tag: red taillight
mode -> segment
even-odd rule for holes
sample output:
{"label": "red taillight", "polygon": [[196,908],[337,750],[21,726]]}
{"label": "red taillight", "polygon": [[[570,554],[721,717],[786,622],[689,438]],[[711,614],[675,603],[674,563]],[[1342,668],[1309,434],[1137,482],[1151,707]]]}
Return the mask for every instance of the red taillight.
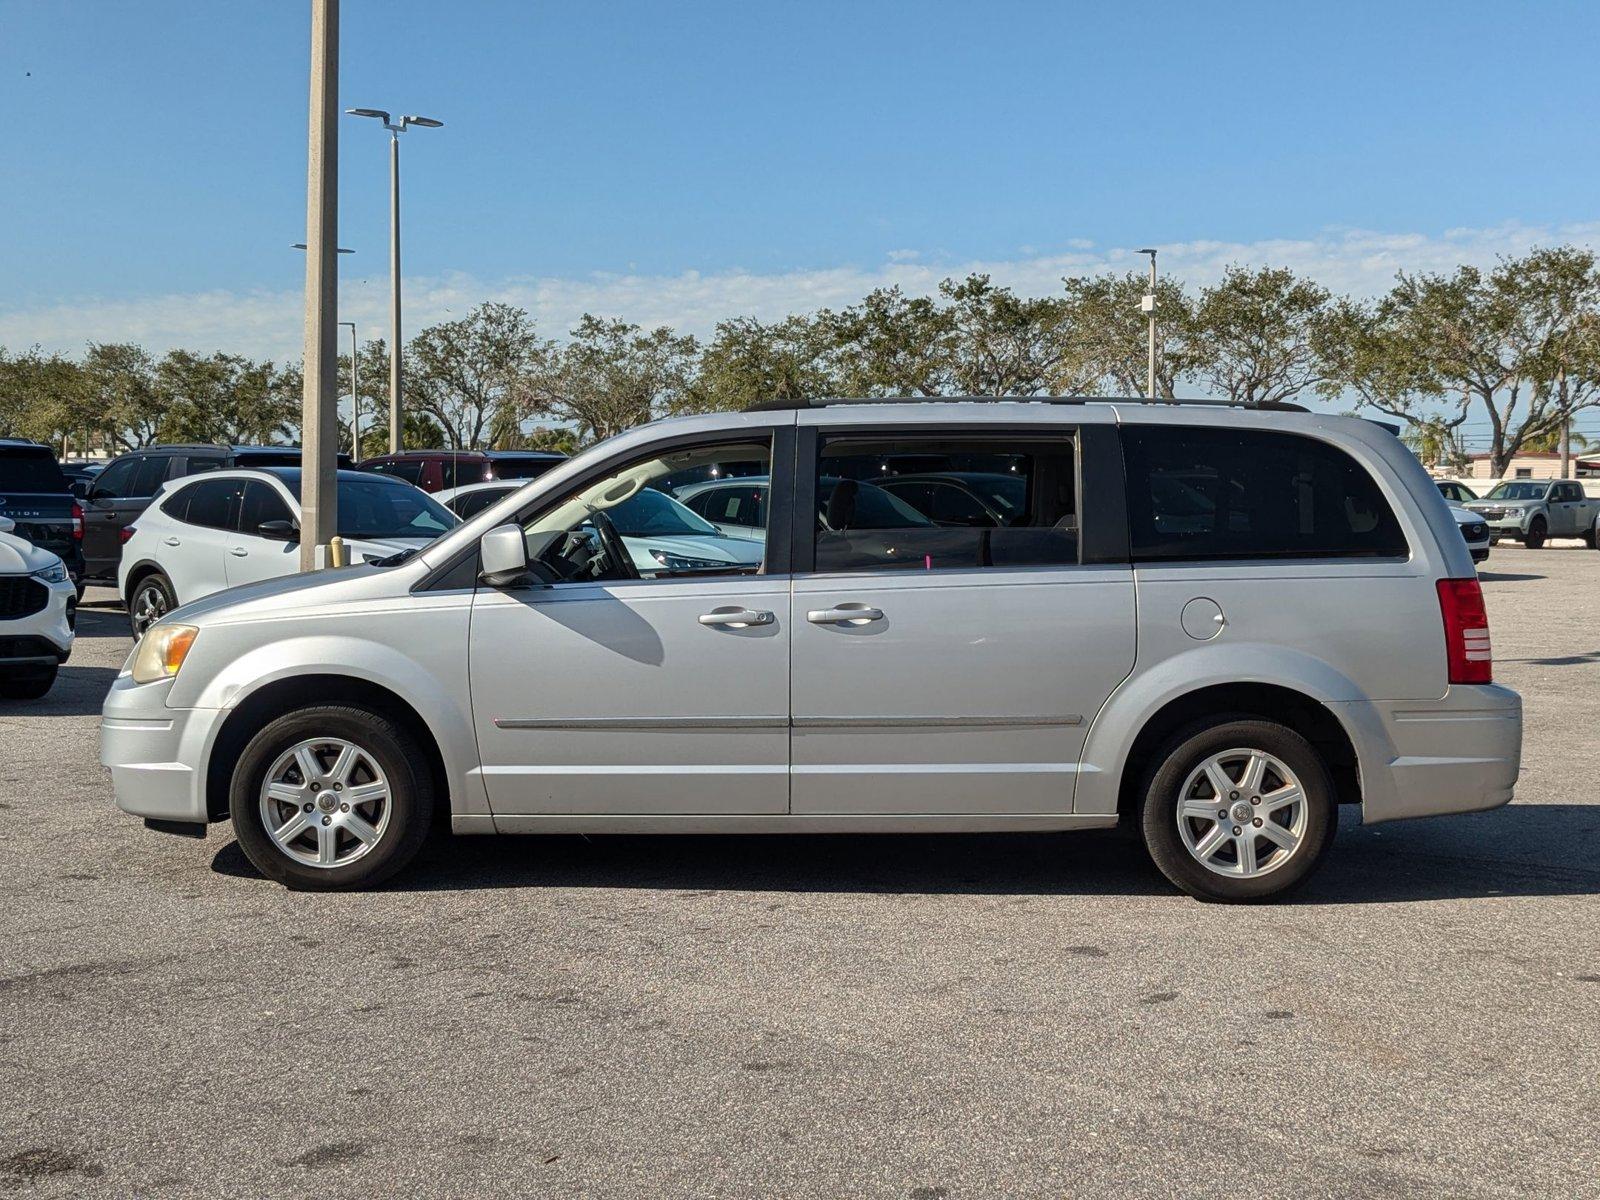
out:
{"label": "red taillight", "polygon": [[124,544],[128,542],[136,532],[136,527],[132,525],[122,527],[119,531],[119,541]]}
{"label": "red taillight", "polygon": [[1450,684],[1486,684],[1492,682],[1492,656],[1487,615],[1479,580],[1475,577],[1464,579],[1440,579],[1437,584],[1446,640],[1449,680]]}
{"label": "red taillight", "polygon": [[72,536],[74,540],[82,540],[84,535],[84,510],[76,501],[71,508]]}

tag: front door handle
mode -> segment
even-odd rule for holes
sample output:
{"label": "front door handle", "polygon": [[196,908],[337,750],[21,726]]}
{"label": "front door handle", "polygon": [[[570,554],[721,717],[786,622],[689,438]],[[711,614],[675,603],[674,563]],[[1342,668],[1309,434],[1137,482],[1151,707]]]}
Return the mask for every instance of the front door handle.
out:
{"label": "front door handle", "polygon": [[884,619],[884,613],[879,609],[857,604],[846,604],[835,608],[808,611],[806,616],[807,622],[815,624],[840,624],[861,625]]}
{"label": "front door handle", "polygon": [[770,611],[739,608],[713,610],[698,617],[700,625],[711,627],[743,628],[771,624],[774,620],[774,614]]}
{"label": "front door handle", "polygon": [[234,556],[239,557],[245,557],[249,554],[248,548],[236,546],[230,548],[229,553]]}
{"label": "front door handle", "polygon": [[163,543],[168,546],[175,547],[179,546],[181,543],[177,537],[169,536],[163,539]]}

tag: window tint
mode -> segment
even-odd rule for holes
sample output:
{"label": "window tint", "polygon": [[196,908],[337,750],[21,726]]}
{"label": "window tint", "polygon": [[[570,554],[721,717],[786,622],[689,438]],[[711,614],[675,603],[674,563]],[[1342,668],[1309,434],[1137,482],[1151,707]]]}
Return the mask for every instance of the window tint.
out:
{"label": "window tint", "polygon": [[69,486],[51,452],[44,448],[8,448],[0,452],[0,493],[7,490],[26,493],[49,494],[69,492]]}
{"label": "window tint", "polygon": [[752,486],[732,486],[709,489],[684,501],[688,507],[714,524],[754,528],[765,528],[764,514],[766,487]]}
{"label": "window tint", "polygon": [[221,469],[225,466],[225,459],[219,455],[202,456],[192,455],[185,460],[183,474],[190,475]]}
{"label": "window tint", "polygon": [[425,461],[420,459],[408,459],[373,463],[363,470],[394,477],[415,485],[419,483],[425,466]]}
{"label": "window tint", "polygon": [[473,492],[454,498],[448,505],[464,522],[508,495],[511,489],[486,488],[480,491]]}
{"label": "window tint", "polygon": [[563,461],[559,459],[531,459],[513,458],[492,460],[492,467],[495,478],[510,480],[528,480],[537,478]]}
{"label": "window tint", "polygon": [[122,497],[130,494],[128,489],[140,464],[144,460],[144,456],[130,456],[115,460],[103,471],[93,483],[91,489],[94,494],[109,497]]}
{"label": "window tint", "polygon": [[166,455],[151,455],[141,458],[124,495],[133,498],[150,498],[165,480],[173,457]]}
{"label": "window tint", "polygon": [[1075,446],[1070,436],[1035,438],[1012,436],[957,435],[914,438],[848,435],[825,439],[817,469],[816,569],[822,572],[896,569],[921,570],[1058,565],[1078,562],[1078,526]]}
{"label": "window tint", "polygon": [[441,490],[485,481],[484,462],[474,459],[462,459],[452,456],[439,460],[442,481],[440,485]]}
{"label": "window tint", "polygon": [[183,489],[190,494],[185,520],[190,524],[208,528],[227,530],[235,529],[242,481],[237,478],[206,480]]}
{"label": "window tint", "polygon": [[1309,438],[1274,432],[1196,427],[1154,426],[1126,428],[1124,438],[1128,475],[1131,546],[1136,561],[1302,557],[1403,556],[1409,551],[1397,520],[1370,474],[1341,449]]}
{"label": "window tint", "polygon": [[293,521],[292,513],[279,492],[269,484],[259,480],[246,480],[243,491],[239,529],[245,533],[254,533],[264,523],[270,521]]}

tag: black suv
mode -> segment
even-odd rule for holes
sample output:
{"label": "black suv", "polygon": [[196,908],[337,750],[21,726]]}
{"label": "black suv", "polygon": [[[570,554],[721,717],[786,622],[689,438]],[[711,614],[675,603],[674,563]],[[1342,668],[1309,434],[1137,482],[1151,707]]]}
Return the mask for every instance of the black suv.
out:
{"label": "black suv", "polygon": [[[301,449],[296,446],[224,446],[218,445],[159,445],[120,455],[92,480],[77,486],[85,500],[83,539],[84,575],[90,580],[115,584],[125,531],[143,511],[163,482],[207,471],[244,467],[301,466]],[[340,469],[351,466],[349,454],[337,455]]]}
{"label": "black suv", "polygon": [[15,535],[60,556],[81,593],[84,574],[83,538],[84,532],[83,510],[72,493],[50,447],[24,439],[0,437],[0,514],[15,521]]}

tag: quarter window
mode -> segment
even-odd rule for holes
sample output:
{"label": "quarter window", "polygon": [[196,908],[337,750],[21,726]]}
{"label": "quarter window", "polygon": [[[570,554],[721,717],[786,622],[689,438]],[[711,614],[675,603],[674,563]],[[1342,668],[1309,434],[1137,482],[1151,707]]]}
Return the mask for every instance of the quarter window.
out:
{"label": "quarter window", "polygon": [[1393,557],[1408,554],[1408,546],[1393,512],[1369,473],[1344,451],[1308,437],[1267,431],[1161,425],[1126,428],[1123,434],[1128,476],[1131,547],[1135,561],[1252,559],[1268,557]]}
{"label": "quarter window", "polygon": [[823,572],[972,569],[1058,565],[1078,562],[1079,532],[1075,443],[1071,437],[986,436],[958,435],[913,438],[851,434],[824,439],[816,473],[816,571]]}

